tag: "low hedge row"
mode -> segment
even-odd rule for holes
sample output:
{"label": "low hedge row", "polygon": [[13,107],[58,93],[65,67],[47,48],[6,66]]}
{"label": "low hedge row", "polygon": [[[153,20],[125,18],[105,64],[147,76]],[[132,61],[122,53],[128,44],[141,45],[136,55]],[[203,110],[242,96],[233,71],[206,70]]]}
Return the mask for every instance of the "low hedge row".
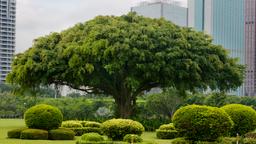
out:
{"label": "low hedge row", "polygon": [[179,133],[175,130],[163,130],[157,129],[156,131],[156,135],[158,139],[173,139],[179,137]]}
{"label": "low hedge row", "polygon": [[238,144],[236,143],[243,144],[256,144],[256,139],[247,138],[241,139],[240,140],[234,137],[226,137],[222,138],[216,139],[218,140],[214,142],[202,141],[195,141],[193,142],[189,140],[187,140],[184,138],[177,138],[172,140],[172,144]]}
{"label": "low hedge row", "polygon": [[8,132],[8,138],[26,139],[37,140],[69,140],[73,140],[75,136],[75,133],[71,130],[62,128],[48,131],[39,129],[33,129],[23,128],[19,128],[21,129],[16,129],[9,131]]}
{"label": "low hedge row", "polygon": [[87,127],[84,127],[80,128],[70,128],[70,130],[74,131],[76,136],[82,136],[84,134],[89,133],[93,133],[91,132],[102,134],[102,132],[101,128]]}

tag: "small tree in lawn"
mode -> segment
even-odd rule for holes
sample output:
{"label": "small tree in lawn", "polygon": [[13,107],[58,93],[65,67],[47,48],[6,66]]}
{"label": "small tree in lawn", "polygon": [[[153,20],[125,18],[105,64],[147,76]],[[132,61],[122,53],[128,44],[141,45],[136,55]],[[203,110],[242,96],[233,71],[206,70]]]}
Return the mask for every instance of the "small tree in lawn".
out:
{"label": "small tree in lawn", "polygon": [[59,33],[55,33],[36,39],[32,47],[23,53],[16,56],[12,66],[13,70],[7,77],[8,82],[17,84],[26,87],[33,87],[52,84],[61,85],[67,85],[73,88],[91,93],[102,93],[113,96],[117,105],[118,113],[120,117],[126,118],[132,115],[136,104],[136,98],[144,91],[156,87],[174,87],[182,91],[186,90],[205,89],[209,88],[223,90],[235,89],[241,85],[243,81],[244,66],[238,64],[236,59],[228,57],[227,52],[222,46],[212,44],[212,39],[207,35],[193,30],[189,28],[183,28],[163,19],[152,19],[139,16],[133,13],[127,15],[119,16],[99,16],[87,22],[78,24],[73,27]]}

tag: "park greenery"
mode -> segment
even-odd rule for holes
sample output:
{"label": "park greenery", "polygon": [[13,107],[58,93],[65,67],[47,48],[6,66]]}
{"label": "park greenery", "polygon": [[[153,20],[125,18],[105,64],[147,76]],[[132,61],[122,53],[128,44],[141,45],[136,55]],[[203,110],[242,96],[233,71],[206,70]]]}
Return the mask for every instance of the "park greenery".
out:
{"label": "park greenery", "polygon": [[[134,13],[130,13],[122,16],[99,16],[91,20],[84,23],[80,23],[70,28],[59,33],[52,33],[46,36],[36,39],[32,47],[23,53],[17,55],[13,62],[12,66],[13,70],[7,77],[8,82],[19,86],[24,89],[27,88],[36,89],[41,86],[56,85],[54,86],[66,85],[72,88],[95,94],[103,94],[112,96],[116,105],[116,113],[118,117],[127,118],[136,115],[136,100],[142,93],[156,87],[162,88],[173,87],[179,91],[180,96],[184,96],[187,91],[194,92],[198,90],[204,90],[209,89],[222,91],[233,90],[240,86],[243,82],[244,74],[244,66],[239,64],[237,59],[229,57],[227,51],[222,46],[213,44],[210,36],[192,29],[180,27],[164,19],[152,19],[139,16]],[[171,116],[173,112],[169,114]]]}

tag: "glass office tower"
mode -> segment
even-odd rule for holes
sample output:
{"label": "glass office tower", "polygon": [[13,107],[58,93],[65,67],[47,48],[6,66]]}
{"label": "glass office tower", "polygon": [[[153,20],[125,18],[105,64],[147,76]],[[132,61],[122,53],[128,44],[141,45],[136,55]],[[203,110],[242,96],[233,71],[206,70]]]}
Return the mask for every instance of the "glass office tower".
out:
{"label": "glass office tower", "polygon": [[4,82],[7,75],[11,70],[11,64],[13,56],[15,52],[15,33],[16,13],[16,1],[14,0],[0,0],[0,83],[2,83]]}

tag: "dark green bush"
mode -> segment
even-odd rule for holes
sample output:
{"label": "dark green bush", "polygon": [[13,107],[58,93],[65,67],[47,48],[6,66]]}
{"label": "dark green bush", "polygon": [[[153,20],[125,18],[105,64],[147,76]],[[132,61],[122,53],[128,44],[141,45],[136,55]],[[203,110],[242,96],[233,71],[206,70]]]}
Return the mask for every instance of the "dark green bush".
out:
{"label": "dark green bush", "polygon": [[15,138],[19,139],[22,131],[28,129],[26,128],[18,128],[20,129],[16,129],[8,131],[7,136],[8,134],[8,138]]}
{"label": "dark green bush", "polygon": [[236,136],[238,132],[239,135],[243,135],[247,133],[256,129],[256,111],[252,108],[251,107],[239,104],[230,104],[223,107],[221,108],[224,110],[229,114],[234,123],[234,127],[232,128],[231,133],[232,136]]}
{"label": "dark green bush", "polygon": [[27,130],[23,130],[21,133],[20,138],[23,139],[39,140],[47,140],[48,138],[48,131],[44,130],[36,129],[25,129]]}
{"label": "dark green bush", "polygon": [[175,130],[163,130],[157,129],[156,131],[156,135],[158,139],[173,139],[179,137],[179,133]]}
{"label": "dark green bush", "polygon": [[84,141],[95,142],[104,141],[104,139],[100,134],[96,133],[86,133],[88,134],[84,134],[81,136],[81,140]]}
{"label": "dark green bush", "polygon": [[63,121],[61,127],[68,128],[79,128],[83,127],[83,126],[80,121],[68,120],[70,121]]}
{"label": "dark green bush", "polygon": [[102,130],[100,128],[88,127],[85,127],[81,128],[69,128],[74,131],[76,136],[80,136],[87,133],[97,133],[102,134]]}
{"label": "dark green bush", "polygon": [[88,127],[101,128],[102,124],[101,123],[89,121],[90,122],[85,123],[84,126],[84,127]]}
{"label": "dark green bush", "polygon": [[136,121],[135,121],[128,119],[110,119],[112,120],[105,121],[102,125],[102,129],[104,133],[105,134],[110,138],[112,138],[112,140],[123,140],[123,137],[127,134],[135,134],[140,135],[144,132],[144,128],[142,124]]}
{"label": "dark green bush", "polygon": [[75,134],[72,130],[63,128],[58,128],[60,129],[50,130],[49,133],[49,139],[52,140],[73,140],[75,136]]}
{"label": "dark green bush", "polygon": [[229,115],[223,110],[219,108],[206,106],[192,105],[187,106],[183,107],[176,111],[173,117],[173,122],[176,129],[181,135],[193,141],[214,141],[219,137],[228,135],[228,133],[231,129],[233,125],[233,123]]}
{"label": "dark green bush", "polygon": [[143,139],[139,136],[135,134],[128,134],[124,136],[123,140],[124,142],[133,143],[138,143],[143,141]]}
{"label": "dark green bush", "polygon": [[26,125],[30,128],[41,129],[49,130],[59,128],[61,125],[63,118],[63,116],[61,112],[58,108],[48,105],[42,104],[31,107],[27,110],[24,115],[25,117],[25,121]]}

